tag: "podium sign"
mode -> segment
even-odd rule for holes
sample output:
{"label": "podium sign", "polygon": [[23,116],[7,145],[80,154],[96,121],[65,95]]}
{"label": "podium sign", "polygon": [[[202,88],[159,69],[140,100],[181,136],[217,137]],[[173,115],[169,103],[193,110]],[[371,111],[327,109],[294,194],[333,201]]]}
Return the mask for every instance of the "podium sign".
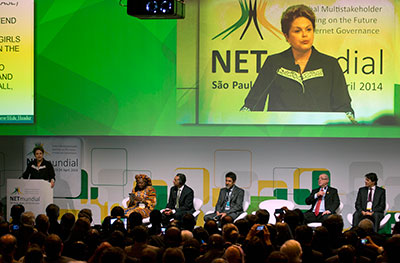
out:
{"label": "podium sign", "polygon": [[44,180],[38,179],[33,179],[29,180],[23,179],[7,179],[7,219],[10,220],[10,213],[12,205],[20,204],[25,207],[25,211],[29,211],[34,212],[35,216],[39,214],[45,214],[45,210],[47,206],[53,202],[53,190],[49,182]]}

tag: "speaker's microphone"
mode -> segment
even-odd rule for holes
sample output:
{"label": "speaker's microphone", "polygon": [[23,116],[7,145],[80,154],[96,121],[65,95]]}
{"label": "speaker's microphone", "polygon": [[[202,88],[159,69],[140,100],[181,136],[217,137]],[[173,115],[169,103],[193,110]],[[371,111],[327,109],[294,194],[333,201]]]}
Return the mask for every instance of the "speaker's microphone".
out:
{"label": "speaker's microphone", "polygon": [[350,120],[352,124],[359,124],[356,120],[353,112],[347,112],[345,113],[347,118]]}
{"label": "speaker's microphone", "polygon": [[[274,82],[278,74],[278,70],[280,69],[277,69],[272,79],[265,89],[258,98],[255,104],[250,108],[246,107],[245,105],[241,107],[240,111],[254,111],[255,106],[256,107],[263,97],[267,95],[270,88]],[[266,96],[265,101],[267,98]]]}

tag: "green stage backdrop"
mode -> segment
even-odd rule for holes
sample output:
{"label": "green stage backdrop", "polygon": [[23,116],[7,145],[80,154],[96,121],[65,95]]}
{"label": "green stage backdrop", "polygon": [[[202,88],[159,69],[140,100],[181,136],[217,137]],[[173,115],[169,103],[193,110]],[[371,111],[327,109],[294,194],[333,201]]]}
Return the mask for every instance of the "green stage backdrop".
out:
{"label": "green stage backdrop", "polygon": [[[177,120],[181,119],[182,112],[177,111],[177,82],[181,76],[177,75],[177,33],[177,23],[190,23],[194,21],[189,10],[185,19],[178,22],[174,20],[142,20],[126,15],[126,8],[121,7],[118,0],[77,0],[73,1],[51,0],[35,1],[35,83],[34,124],[0,124],[0,135],[118,135],[141,136],[257,136],[280,137],[383,137],[400,138],[400,126],[331,126],[239,125],[215,125],[181,124]],[[190,42],[194,40],[180,35],[178,39]],[[396,21],[399,15],[396,11]],[[186,32],[188,37],[192,32]]]}

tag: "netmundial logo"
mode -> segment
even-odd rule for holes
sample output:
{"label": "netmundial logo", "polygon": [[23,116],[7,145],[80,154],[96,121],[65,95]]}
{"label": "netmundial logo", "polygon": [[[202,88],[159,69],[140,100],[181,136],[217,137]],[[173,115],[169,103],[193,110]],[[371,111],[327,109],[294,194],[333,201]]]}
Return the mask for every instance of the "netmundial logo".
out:
{"label": "netmundial logo", "polygon": [[267,0],[253,0],[238,0],[238,3],[241,9],[241,15],[239,19],[232,25],[224,30],[220,33],[213,37],[212,40],[219,38],[223,40],[236,31],[244,27],[243,31],[239,39],[242,40],[252,23],[255,27],[261,40],[264,40],[263,36],[260,29],[260,25],[266,29],[276,37],[281,40],[283,35],[281,31],[272,25],[268,20],[266,14]]}
{"label": "netmundial logo", "polygon": [[22,193],[19,187],[15,187],[17,188],[14,188],[14,191],[10,194],[13,195],[21,195]]}

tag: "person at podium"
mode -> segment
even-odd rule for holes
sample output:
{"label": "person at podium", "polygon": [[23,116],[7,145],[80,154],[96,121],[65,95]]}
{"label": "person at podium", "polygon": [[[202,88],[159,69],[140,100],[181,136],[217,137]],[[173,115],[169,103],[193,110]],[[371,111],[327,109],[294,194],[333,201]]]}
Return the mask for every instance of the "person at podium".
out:
{"label": "person at podium", "polygon": [[351,106],[351,100],[343,72],[336,58],[327,55],[320,52],[313,46],[314,38],[315,22],[316,18],[312,9],[304,5],[296,5],[290,7],[282,13],[281,22],[281,29],[290,47],[284,51],[280,53],[268,56],[260,71],[254,84],[247,96],[244,104],[240,111],[264,111],[266,102],[268,101],[267,111],[292,111],[315,112],[345,112],[349,118],[355,114]]}
{"label": "person at podium", "polygon": [[27,179],[42,179],[50,182],[51,186],[51,188],[54,188],[55,182],[55,174],[54,169],[51,163],[51,162],[48,161],[44,159],[44,150],[42,146],[35,146],[32,152],[34,153],[35,158],[34,160],[29,162],[25,171],[22,176],[22,178]]}

